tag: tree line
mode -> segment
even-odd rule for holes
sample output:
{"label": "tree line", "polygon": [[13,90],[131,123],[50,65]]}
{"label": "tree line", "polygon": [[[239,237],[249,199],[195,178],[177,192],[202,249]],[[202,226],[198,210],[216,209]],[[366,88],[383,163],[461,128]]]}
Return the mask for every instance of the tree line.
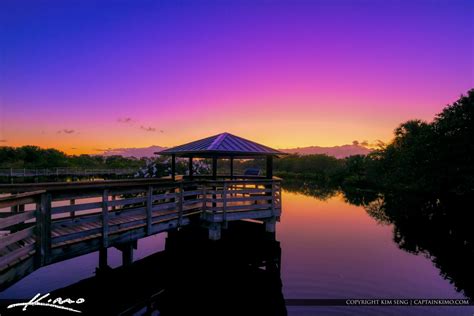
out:
{"label": "tree line", "polygon": [[438,193],[447,192],[461,194],[474,192],[474,89],[470,89],[466,95],[462,95],[455,103],[446,106],[430,123],[420,120],[412,120],[402,123],[395,129],[393,140],[387,145],[374,151],[366,156],[353,156],[343,159],[338,159],[322,155],[299,156],[294,155],[277,160],[275,164],[276,173],[283,176],[306,178],[310,180],[318,180],[328,184],[358,187],[373,187],[397,190]]}
{"label": "tree line", "polygon": [[6,146],[0,147],[0,168],[22,168],[33,169],[61,167],[80,168],[139,168],[145,164],[145,159],[141,159],[118,156],[113,156],[89,155],[85,154],[79,155],[69,155],[56,149],[44,149],[37,146],[28,145],[19,147],[8,147]]}

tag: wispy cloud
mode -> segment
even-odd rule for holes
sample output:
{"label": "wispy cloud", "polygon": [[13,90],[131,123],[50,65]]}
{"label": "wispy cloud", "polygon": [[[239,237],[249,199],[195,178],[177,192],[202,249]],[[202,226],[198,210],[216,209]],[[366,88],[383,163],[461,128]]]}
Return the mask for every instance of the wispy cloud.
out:
{"label": "wispy cloud", "polygon": [[[156,128],[151,127],[147,127],[142,125],[141,127],[140,125],[140,129],[141,129],[148,132],[156,132]],[[161,130],[160,132],[162,132]]]}
{"label": "wispy cloud", "polygon": [[365,147],[369,146],[369,142],[366,140],[364,140],[359,144]]}
{"label": "wispy cloud", "polygon": [[134,120],[130,117],[121,117],[123,118],[119,118],[116,120],[120,123],[126,123],[124,124],[132,123]]}
{"label": "wispy cloud", "polygon": [[0,139],[0,143],[6,143],[7,141],[7,139]]}
{"label": "wispy cloud", "polygon": [[63,129],[56,132],[59,134],[63,133],[66,134],[72,134],[76,132],[75,130],[71,129]]}

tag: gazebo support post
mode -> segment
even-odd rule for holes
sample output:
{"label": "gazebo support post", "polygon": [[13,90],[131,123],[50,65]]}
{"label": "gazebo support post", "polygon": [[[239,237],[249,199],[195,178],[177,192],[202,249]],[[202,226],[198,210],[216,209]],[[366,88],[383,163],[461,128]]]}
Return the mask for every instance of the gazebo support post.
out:
{"label": "gazebo support post", "polygon": [[175,179],[176,163],[176,155],[174,154],[172,154],[171,169],[171,177],[174,182]]}
{"label": "gazebo support post", "polygon": [[266,178],[271,179],[273,178],[273,156],[267,156],[266,161]]}
{"label": "gazebo support post", "polygon": [[[218,157],[214,156],[212,158],[212,178],[213,180],[217,180],[217,158]],[[217,189],[217,187],[214,183],[213,190],[215,193]],[[212,195],[212,199],[214,199],[215,200],[217,196],[218,195],[214,194]],[[216,202],[212,202],[212,207],[216,207]],[[220,231],[219,229],[219,233],[220,235]],[[211,235],[211,230],[210,233]]]}
{"label": "gazebo support post", "polygon": [[192,179],[193,177],[193,157],[191,157],[193,156],[189,157],[189,179]]}
{"label": "gazebo support post", "polygon": [[232,157],[230,157],[230,176],[231,180],[233,179],[234,175],[234,166],[233,162],[234,158]]}
{"label": "gazebo support post", "polygon": [[218,157],[214,156],[212,158],[212,177],[215,181],[217,178],[217,158]]}

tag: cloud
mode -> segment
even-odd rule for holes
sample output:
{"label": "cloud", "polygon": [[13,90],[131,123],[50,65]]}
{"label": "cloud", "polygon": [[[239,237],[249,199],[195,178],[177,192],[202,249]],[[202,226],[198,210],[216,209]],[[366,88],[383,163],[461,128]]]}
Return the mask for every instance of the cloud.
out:
{"label": "cloud", "polygon": [[74,147],[69,148],[72,150],[76,150],[78,148]]}
{"label": "cloud", "polygon": [[359,144],[365,147],[369,146],[369,142],[366,140],[364,140]]}
{"label": "cloud", "polygon": [[106,149],[102,148],[94,148],[91,150],[96,151],[98,151],[103,152],[108,150],[111,148],[104,148]]}
{"label": "cloud", "polygon": [[357,146],[359,145],[359,141],[355,140],[352,142],[352,145]]}
{"label": "cloud", "polygon": [[126,124],[130,123],[133,123],[133,119],[130,117],[122,117],[124,118],[119,118],[116,120],[120,123],[124,123]]}
{"label": "cloud", "polygon": [[0,139],[0,143],[5,143],[8,141],[5,139]]}
{"label": "cloud", "polygon": [[[156,128],[143,126],[140,126],[140,130],[141,129],[148,132],[155,132],[156,130]],[[160,132],[162,132],[161,130]]]}
{"label": "cloud", "polygon": [[76,132],[75,130],[71,129],[63,129],[56,132],[59,134],[63,133],[66,134],[72,134]]}

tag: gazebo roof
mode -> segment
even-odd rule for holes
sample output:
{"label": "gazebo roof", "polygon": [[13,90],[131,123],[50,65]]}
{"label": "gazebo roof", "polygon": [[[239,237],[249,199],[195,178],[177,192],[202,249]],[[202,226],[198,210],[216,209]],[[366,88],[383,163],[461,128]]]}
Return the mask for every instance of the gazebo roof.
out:
{"label": "gazebo roof", "polygon": [[161,155],[172,155],[190,157],[190,156],[197,157],[230,157],[237,156],[241,157],[250,156],[274,156],[285,155],[285,153],[240,137],[234,135],[229,133],[222,133],[217,135],[216,135],[164,150],[155,153]]}

